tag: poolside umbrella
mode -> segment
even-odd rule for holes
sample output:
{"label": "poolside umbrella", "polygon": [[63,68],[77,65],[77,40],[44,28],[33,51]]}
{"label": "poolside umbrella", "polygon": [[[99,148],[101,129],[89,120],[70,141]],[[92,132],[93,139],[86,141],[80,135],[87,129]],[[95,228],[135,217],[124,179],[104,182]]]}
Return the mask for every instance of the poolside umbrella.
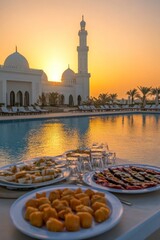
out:
{"label": "poolside umbrella", "polygon": [[156,90],[155,105],[158,106],[159,102],[158,95],[158,90]]}

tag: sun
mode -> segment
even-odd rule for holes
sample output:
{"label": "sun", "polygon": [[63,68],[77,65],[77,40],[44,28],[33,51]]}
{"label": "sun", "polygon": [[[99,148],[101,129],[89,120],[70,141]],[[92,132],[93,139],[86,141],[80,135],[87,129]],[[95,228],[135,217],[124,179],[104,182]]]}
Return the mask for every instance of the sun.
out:
{"label": "sun", "polygon": [[53,63],[49,64],[45,67],[45,71],[48,77],[48,81],[55,81],[59,82],[61,81],[62,73],[63,73],[65,68],[63,63],[58,62],[60,63],[51,62]]}

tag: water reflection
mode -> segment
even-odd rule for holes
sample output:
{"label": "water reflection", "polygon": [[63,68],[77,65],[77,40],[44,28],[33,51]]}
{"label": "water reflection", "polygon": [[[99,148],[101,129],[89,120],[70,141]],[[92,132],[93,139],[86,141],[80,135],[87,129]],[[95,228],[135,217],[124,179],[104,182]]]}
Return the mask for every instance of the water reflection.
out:
{"label": "water reflection", "polygon": [[157,164],[158,166],[160,161],[159,158],[160,153],[159,144],[160,137],[159,124],[159,120],[160,116],[152,114],[148,115],[136,114],[128,114],[124,115],[120,115],[95,117],[80,117],[64,118],[44,120],[24,121],[20,122],[0,123],[0,153],[1,165],[12,162],[29,159],[34,157],[56,155],[60,154],[67,150],[79,147],[90,146],[94,142],[104,142],[108,143],[110,148],[114,150],[120,158],[128,159],[135,162]]}

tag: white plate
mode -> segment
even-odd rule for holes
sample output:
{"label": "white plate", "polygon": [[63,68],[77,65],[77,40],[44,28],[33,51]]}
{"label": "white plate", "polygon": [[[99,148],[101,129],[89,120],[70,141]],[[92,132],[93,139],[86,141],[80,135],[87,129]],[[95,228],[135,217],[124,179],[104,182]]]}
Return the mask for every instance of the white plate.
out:
{"label": "white plate", "polygon": [[[84,183],[85,183],[92,187],[100,190],[104,190],[109,191],[115,193],[122,193],[133,194],[146,193],[154,191],[160,190],[160,184],[154,187],[144,188],[146,189],[129,190],[116,189],[114,188],[105,187],[96,183],[95,182],[93,178],[95,171],[93,172],[91,172],[84,174],[83,179]],[[125,164],[121,165],[117,165],[111,167],[113,168],[122,167],[136,166],[137,167],[143,167],[143,168],[155,170],[160,172],[160,168],[154,166],[139,164]],[[110,166],[109,168],[111,168]]]}
{"label": "white plate", "polygon": [[[49,185],[54,184],[63,180],[69,177],[70,173],[70,170],[66,168],[65,167],[64,169],[65,165],[64,163],[64,167],[62,161],[57,161],[58,165],[55,166],[57,167],[61,166],[61,171],[62,171],[59,175],[59,176],[51,180],[38,183],[28,184],[23,184],[11,182],[3,180],[0,180],[0,186],[4,186],[10,189],[23,189],[34,188],[41,187]],[[16,166],[23,165],[29,163],[29,164],[36,161],[41,158],[51,158],[56,161],[56,158],[59,158],[60,156],[53,157],[47,156],[43,157],[41,157],[33,158],[34,159],[19,162],[7,165],[4,166],[0,168],[0,170],[4,170],[7,169],[12,166]]]}
{"label": "white plate", "polygon": [[5,182],[0,181],[0,186],[4,186],[10,189],[25,189],[34,188],[41,187],[57,183],[68,178],[70,174],[70,170],[68,169],[62,169],[62,172],[59,177],[55,178],[55,179],[43,182],[30,184],[26,185],[28,184],[17,184]]}
{"label": "white plate", "polygon": [[[64,185],[62,186],[49,186],[45,188],[43,188],[37,189],[26,194],[21,197],[14,202],[11,207],[10,211],[10,215],[14,225],[19,230],[23,233],[31,237],[48,240],[62,240],[83,239],[95,236],[105,232],[109,230],[115,226],[120,220],[122,216],[123,212],[123,208],[121,202],[115,196],[110,193],[106,193],[106,197],[108,201],[108,204],[111,210],[111,214],[109,218],[105,221],[101,223],[98,224],[94,222],[91,228],[87,229],[81,229],[80,231],[76,232],[51,232],[47,230],[44,228],[38,228],[33,226],[28,222],[25,220],[23,216],[25,211],[24,206],[27,200],[34,197],[36,192],[40,193],[45,191],[48,195],[50,191],[57,189],[69,187],[68,188],[74,189],[78,188],[78,186],[72,185]],[[88,187],[81,187],[82,190],[88,189]]]}

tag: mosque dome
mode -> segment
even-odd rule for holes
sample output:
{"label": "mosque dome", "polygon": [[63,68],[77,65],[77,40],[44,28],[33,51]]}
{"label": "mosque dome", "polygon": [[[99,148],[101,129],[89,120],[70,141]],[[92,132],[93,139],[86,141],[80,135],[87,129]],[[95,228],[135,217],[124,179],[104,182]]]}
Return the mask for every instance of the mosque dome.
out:
{"label": "mosque dome", "polygon": [[17,49],[13,54],[9,55],[4,62],[4,67],[15,69],[21,69],[26,70],[24,69],[29,69],[29,64],[25,57],[18,52],[17,53]]}
{"label": "mosque dome", "polygon": [[67,69],[63,72],[61,80],[64,82],[70,82],[70,83],[74,81],[75,79],[75,72],[68,67],[68,69]]}

